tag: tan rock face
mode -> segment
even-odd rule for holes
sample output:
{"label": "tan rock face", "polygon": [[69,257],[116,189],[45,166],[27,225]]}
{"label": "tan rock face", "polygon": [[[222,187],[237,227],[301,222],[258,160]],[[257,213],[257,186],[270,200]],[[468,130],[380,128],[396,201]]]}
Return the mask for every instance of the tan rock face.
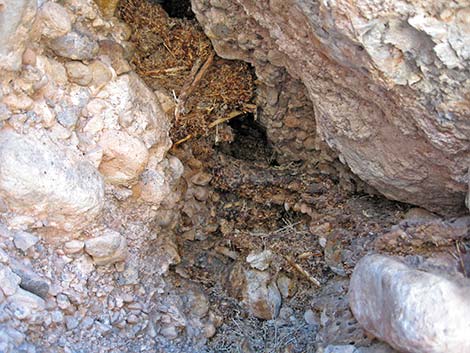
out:
{"label": "tan rock face", "polygon": [[7,1],[0,0],[0,19],[2,35],[0,38],[0,69],[11,70],[19,70],[21,66],[22,57],[36,11],[36,1],[30,0]]}
{"label": "tan rock face", "polygon": [[93,257],[94,262],[98,265],[106,265],[125,260],[127,256],[127,241],[119,232],[107,229],[104,233],[97,237],[89,239],[85,242],[85,251]]}
{"label": "tan rock face", "polygon": [[[254,64],[261,82],[271,83],[280,80],[278,67],[285,68],[290,75],[302,81],[314,106],[318,134],[359,177],[390,198],[415,204],[442,213],[449,213],[463,208],[466,190],[467,168],[470,158],[470,128],[468,122],[470,110],[466,97],[470,83],[469,75],[465,71],[468,67],[470,33],[466,24],[468,9],[436,1],[420,1],[411,3],[395,0],[384,3],[367,0],[324,2],[313,3],[305,0],[277,1],[230,0],[224,1],[192,0],[193,8],[220,56],[245,60]],[[290,126],[298,126],[299,122],[289,116],[284,122]],[[267,95],[266,99],[276,101],[276,95]]]}
{"label": "tan rock face", "polygon": [[278,316],[282,301],[281,294],[275,282],[268,271],[262,271],[250,269],[246,269],[240,264],[236,264],[231,272],[229,279],[229,284],[231,295],[242,300],[251,314],[256,317],[261,319],[268,320],[274,319]]}
{"label": "tan rock face", "polygon": [[91,70],[88,66],[84,64],[79,61],[72,61],[65,64],[66,71],[70,81],[77,84],[85,86],[89,84],[93,78],[93,75]]}
{"label": "tan rock face", "polygon": [[56,3],[48,2],[43,5],[40,9],[38,13],[37,24],[40,31],[43,36],[47,38],[52,39],[59,37],[68,33],[71,29],[71,21],[69,16],[67,12],[64,7]]}
{"label": "tan rock face", "polygon": [[31,134],[27,136],[19,134],[3,129],[0,133],[0,195],[11,210],[21,215],[34,216],[41,220],[44,224],[62,229],[81,228],[87,225],[101,211],[104,201],[104,185],[101,177],[94,167],[86,161],[75,160],[64,153],[58,146],[45,136]]}
{"label": "tan rock face", "polygon": [[100,145],[103,149],[104,157],[99,169],[104,176],[107,182],[118,185],[128,185],[136,180],[140,175],[146,166],[148,159],[148,152],[142,141],[124,132],[114,130],[105,132],[100,139]]}

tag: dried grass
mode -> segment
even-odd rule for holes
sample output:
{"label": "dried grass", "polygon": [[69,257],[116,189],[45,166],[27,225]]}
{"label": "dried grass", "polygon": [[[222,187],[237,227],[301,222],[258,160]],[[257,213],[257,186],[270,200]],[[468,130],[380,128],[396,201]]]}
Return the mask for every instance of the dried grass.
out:
{"label": "dried grass", "polygon": [[[131,41],[135,46],[135,52],[132,61],[137,72],[152,89],[164,89],[177,97],[178,106],[175,113],[171,135],[173,141],[186,141],[193,137],[206,136],[213,131],[217,121],[225,122],[224,118],[235,111],[244,112],[251,112],[255,109],[252,104],[254,89],[254,79],[249,65],[239,61],[228,61],[215,56],[212,61],[210,59],[214,52],[210,42],[196,21],[186,19],[170,18],[161,7],[146,0],[126,0],[121,2],[119,9],[120,16],[133,30]],[[208,65],[203,65],[210,60]]]}

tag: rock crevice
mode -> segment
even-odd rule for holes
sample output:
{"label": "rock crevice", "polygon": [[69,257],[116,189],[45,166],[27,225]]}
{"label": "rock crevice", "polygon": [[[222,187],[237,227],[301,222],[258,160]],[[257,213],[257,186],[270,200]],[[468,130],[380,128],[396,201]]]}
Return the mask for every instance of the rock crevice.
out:
{"label": "rock crevice", "polygon": [[[259,80],[276,91],[281,91],[282,81],[279,77],[279,68],[285,68],[291,77],[299,79],[305,87],[316,114],[302,117],[302,124],[315,120],[316,133],[356,175],[389,198],[418,205],[443,213],[451,213],[463,209],[468,177],[467,170],[470,160],[469,146],[470,132],[468,122],[470,110],[465,97],[470,83],[466,53],[463,45],[470,37],[463,17],[468,8],[450,5],[446,7],[438,3],[392,1],[382,4],[364,0],[353,3],[345,1],[326,3],[297,0],[288,2],[239,0],[223,1],[193,0],[193,9],[220,56],[248,61],[254,64]],[[267,112],[267,126],[278,117],[275,113]]]}

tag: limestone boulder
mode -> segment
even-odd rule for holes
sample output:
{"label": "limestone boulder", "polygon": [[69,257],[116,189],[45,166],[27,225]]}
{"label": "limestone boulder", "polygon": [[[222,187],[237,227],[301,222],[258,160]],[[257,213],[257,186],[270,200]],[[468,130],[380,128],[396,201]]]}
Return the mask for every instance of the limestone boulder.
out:
{"label": "limestone boulder", "polygon": [[451,278],[444,274],[432,273],[416,269],[392,257],[380,255],[368,255],[359,261],[352,275],[349,291],[349,298],[351,310],[361,326],[367,331],[381,340],[385,341],[400,352],[415,353],[462,353],[470,351],[470,341],[467,336],[470,329],[470,299],[468,295],[470,291],[470,280],[462,278]]}
{"label": "limestone boulder", "polygon": [[268,271],[262,271],[250,269],[246,269],[240,264],[236,264],[232,270],[229,277],[229,285],[231,295],[242,300],[251,314],[260,319],[269,320],[274,319],[278,316],[282,302],[282,298],[275,281]]}
{"label": "limestone boulder", "polygon": [[74,229],[80,229],[90,223],[101,211],[104,201],[104,186],[102,178],[96,169],[90,163],[66,154],[62,149],[46,136],[39,133],[21,135],[9,130],[1,130],[0,135],[0,196],[8,206],[10,211],[20,215],[31,216],[40,221],[45,225],[69,230]]}
{"label": "limestone boulder", "polygon": [[41,316],[45,310],[46,304],[44,300],[38,296],[28,291],[24,290],[20,288],[17,292],[8,298],[8,305],[13,313],[15,317],[21,320],[32,321],[36,321],[40,320]]}
{"label": "limestone boulder", "polygon": [[87,105],[84,111],[85,116],[93,127],[88,129],[90,133],[97,134],[102,130],[121,130],[129,135],[142,141],[147,149],[152,148],[158,161],[162,161],[166,153],[171,146],[171,142],[168,135],[169,129],[169,123],[168,118],[161,108],[154,94],[135,73],[130,73],[121,75],[107,83],[95,96]]}

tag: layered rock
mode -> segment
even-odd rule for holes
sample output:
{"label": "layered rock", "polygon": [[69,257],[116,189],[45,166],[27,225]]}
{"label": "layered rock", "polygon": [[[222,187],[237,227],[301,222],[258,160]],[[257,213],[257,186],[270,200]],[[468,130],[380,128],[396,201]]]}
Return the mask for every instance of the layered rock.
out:
{"label": "layered rock", "polygon": [[[290,75],[304,83],[316,114],[304,117],[302,123],[288,122],[300,126],[315,120],[318,134],[359,177],[390,198],[415,204],[444,213],[449,213],[463,208],[468,176],[470,130],[468,124],[469,108],[465,98],[469,83],[466,42],[470,39],[467,20],[468,6],[421,2],[410,4],[396,0],[381,4],[365,0],[352,3],[345,1],[314,3],[302,0],[261,2],[246,0],[192,0],[193,9],[220,56],[241,59],[254,63],[260,81],[272,88],[274,101],[284,82],[280,75],[284,67]],[[280,110],[272,114],[270,120],[278,120],[280,115],[287,119],[286,111]]]}

